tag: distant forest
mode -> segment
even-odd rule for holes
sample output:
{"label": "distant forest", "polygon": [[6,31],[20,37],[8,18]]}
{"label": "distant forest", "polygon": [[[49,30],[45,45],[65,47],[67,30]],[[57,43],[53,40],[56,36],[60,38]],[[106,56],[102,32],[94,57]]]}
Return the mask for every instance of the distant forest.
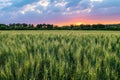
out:
{"label": "distant forest", "polygon": [[84,25],[85,24],[77,25],[72,25],[60,26],[56,26],[52,24],[37,24],[35,27],[33,24],[29,24],[23,23],[22,24],[18,23],[17,24],[13,23],[15,24],[10,24],[8,25],[4,24],[0,24],[0,30],[116,30],[120,31],[120,24],[108,24],[104,25],[102,24],[98,24],[88,25],[90,24]]}

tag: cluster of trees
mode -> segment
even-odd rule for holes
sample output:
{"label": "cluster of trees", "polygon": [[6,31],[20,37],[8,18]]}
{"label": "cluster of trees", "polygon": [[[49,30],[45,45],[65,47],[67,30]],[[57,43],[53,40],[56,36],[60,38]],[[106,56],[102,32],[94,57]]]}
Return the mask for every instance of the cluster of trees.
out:
{"label": "cluster of trees", "polygon": [[120,30],[120,24],[109,24],[105,25],[101,24],[97,24],[89,25],[90,24],[86,25],[83,24],[79,25],[71,25],[67,26],[69,25],[58,27],[60,26],[55,26],[52,24],[38,24],[35,26],[32,24],[27,24],[23,23],[23,24],[18,23],[16,24],[10,24],[8,25],[4,24],[0,24],[0,30]]}

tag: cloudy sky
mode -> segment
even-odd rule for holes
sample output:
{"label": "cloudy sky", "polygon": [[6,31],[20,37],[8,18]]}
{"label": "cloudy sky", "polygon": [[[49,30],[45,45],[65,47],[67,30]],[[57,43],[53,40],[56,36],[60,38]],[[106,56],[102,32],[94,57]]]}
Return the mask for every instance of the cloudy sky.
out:
{"label": "cloudy sky", "polygon": [[28,23],[33,24],[44,23],[48,23],[57,25],[74,24],[81,24],[81,23],[85,24],[104,23],[102,24],[113,23],[120,23],[120,0],[0,0],[0,23],[6,23],[4,24],[15,23]]}

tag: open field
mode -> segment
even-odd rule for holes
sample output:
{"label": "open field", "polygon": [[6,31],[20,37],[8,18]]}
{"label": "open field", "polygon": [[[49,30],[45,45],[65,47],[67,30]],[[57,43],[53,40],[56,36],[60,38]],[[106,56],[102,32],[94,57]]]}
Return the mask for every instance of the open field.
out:
{"label": "open field", "polygon": [[52,30],[54,31],[42,31],[36,30],[38,31],[0,31],[0,80],[119,80],[120,78],[120,31],[66,31],[59,30],[59,31]]}
{"label": "open field", "polygon": [[120,35],[120,31],[107,31],[101,30],[103,31],[96,30],[98,31],[92,30],[94,31],[90,30],[10,30],[12,31],[8,30],[9,31],[6,30],[4,31],[0,31],[1,34],[56,34],[60,35],[58,34],[62,35],[66,34],[64,35],[69,34],[67,35],[71,34],[75,35],[79,34],[77,35],[84,34],[96,34],[94,35],[99,34],[97,35],[101,34],[112,35],[110,34]]}

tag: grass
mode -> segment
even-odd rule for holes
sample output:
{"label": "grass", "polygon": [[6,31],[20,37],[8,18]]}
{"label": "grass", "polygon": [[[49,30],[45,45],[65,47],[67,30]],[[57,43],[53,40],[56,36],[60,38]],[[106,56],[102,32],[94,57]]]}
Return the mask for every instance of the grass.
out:
{"label": "grass", "polygon": [[0,31],[0,80],[119,80],[120,78],[120,32],[108,31]]}

